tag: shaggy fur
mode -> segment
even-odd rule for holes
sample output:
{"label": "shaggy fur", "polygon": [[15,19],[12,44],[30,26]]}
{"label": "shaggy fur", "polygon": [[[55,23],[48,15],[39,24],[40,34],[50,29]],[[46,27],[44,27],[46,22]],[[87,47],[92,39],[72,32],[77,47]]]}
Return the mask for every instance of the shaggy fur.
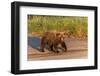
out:
{"label": "shaggy fur", "polygon": [[44,51],[45,45],[48,45],[50,51],[57,52],[58,53],[60,51],[56,50],[59,48],[57,48],[60,43],[61,47],[65,50],[63,51],[67,51],[67,47],[65,43],[65,41],[66,33],[62,32],[59,32],[52,31],[48,32],[45,32],[45,33],[41,39],[41,46],[40,46],[43,53]]}

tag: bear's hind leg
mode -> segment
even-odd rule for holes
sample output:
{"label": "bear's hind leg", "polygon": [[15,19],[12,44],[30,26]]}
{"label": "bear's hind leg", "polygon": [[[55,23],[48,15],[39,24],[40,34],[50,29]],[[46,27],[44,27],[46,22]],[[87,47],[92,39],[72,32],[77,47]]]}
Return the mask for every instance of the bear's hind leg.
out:
{"label": "bear's hind leg", "polygon": [[44,45],[42,45],[41,48],[41,52],[44,52]]}
{"label": "bear's hind leg", "polygon": [[54,45],[54,51],[55,53],[59,53],[57,45]]}

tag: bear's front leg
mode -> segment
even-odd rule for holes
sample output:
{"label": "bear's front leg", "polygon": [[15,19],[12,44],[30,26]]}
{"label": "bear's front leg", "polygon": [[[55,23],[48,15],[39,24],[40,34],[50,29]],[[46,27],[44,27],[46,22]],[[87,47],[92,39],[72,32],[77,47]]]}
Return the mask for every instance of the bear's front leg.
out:
{"label": "bear's front leg", "polygon": [[54,45],[50,45],[50,50],[53,51],[54,51],[53,46]]}
{"label": "bear's front leg", "polygon": [[67,46],[65,42],[62,42],[61,45],[64,49],[64,52],[67,52]]}

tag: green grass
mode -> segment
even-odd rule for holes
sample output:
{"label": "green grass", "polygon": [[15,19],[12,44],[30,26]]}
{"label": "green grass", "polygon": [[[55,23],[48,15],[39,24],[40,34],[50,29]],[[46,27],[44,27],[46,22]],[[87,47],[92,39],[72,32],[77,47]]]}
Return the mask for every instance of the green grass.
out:
{"label": "green grass", "polygon": [[37,32],[41,34],[41,35],[45,32],[51,30],[64,31],[69,32],[72,36],[79,37],[83,37],[87,36],[88,28],[88,18],[86,17],[81,16],[83,17],[80,16],[37,16],[39,15],[36,16],[32,15],[28,15],[28,33],[31,34],[33,32]]}

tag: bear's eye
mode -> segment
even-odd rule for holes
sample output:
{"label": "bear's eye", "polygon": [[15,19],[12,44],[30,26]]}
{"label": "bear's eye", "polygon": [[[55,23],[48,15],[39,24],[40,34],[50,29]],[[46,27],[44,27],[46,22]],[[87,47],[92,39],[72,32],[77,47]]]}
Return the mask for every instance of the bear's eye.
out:
{"label": "bear's eye", "polygon": [[67,35],[66,31],[64,34],[65,35]]}

